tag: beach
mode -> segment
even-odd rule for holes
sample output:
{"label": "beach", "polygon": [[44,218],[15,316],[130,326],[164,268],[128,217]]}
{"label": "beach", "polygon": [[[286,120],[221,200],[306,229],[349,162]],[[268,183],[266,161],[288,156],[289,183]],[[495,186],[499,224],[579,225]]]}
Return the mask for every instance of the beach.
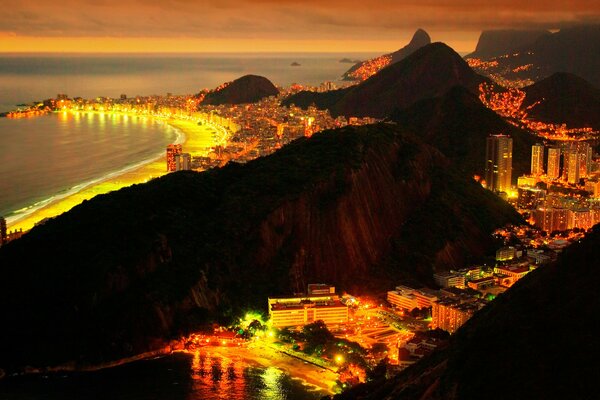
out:
{"label": "beach", "polygon": [[[21,230],[26,231],[30,229],[38,222],[46,218],[52,218],[65,212],[84,201],[101,194],[105,194],[135,184],[143,183],[152,179],[166,174],[165,151],[160,151],[155,158],[143,161],[125,169],[119,169],[116,165],[116,171],[100,178],[62,196],[26,215],[13,221],[9,221],[8,230]],[[158,118],[177,130],[180,134],[176,142],[182,144],[183,152],[189,153],[193,156],[206,155],[211,147],[215,145],[215,130],[208,125],[198,125],[196,122],[178,119]]]}
{"label": "beach", "polygon": [[271,367],[275,367],[285,372],[291,376],[330,394],[334,394],[334,385],[339,376],[335,372],[303,361],[299,359],[281,352],[260,342],[255,342],[242,347],[213,346],[204,348],[203,351],[220,357],[224,359],[234,360],[238,359],[254,365],[266,368]]}

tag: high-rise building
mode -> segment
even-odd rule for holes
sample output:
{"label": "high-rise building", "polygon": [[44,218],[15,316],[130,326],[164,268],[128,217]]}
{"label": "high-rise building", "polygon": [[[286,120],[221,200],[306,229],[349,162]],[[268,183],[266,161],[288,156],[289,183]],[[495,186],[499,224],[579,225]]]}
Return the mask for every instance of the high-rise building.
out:
{"label": "high-rise building", "polygon": [[0,246],[1,246],[7,242],[7,229],[6,220],[2,217],[0,217]]}
{"label": "high-rise building", "polygon": [[572,150],[568,152],[567,171],[567,182],[571,184],[578,184],[580,177],[580,153],[576,150]]}
{"label": "high-rise building", "polygon": [[191,155],[188,153],[182,153],[180,154],[176,154],[175,157],[176,171],[186,170],[190,170],[191,168]]}
{"label": "high-rise building", "polygon": [[175,158],[176,156],[177,155],[182,153],[182,148],[181,144],[171,144],[167,146],[166,151],[166,155],[167,171],[169,172],[176,171],[177,166]]}
{"label": "high-rise building", "polygon": [[531,161],[531,175],[539,176],[544,174],[544,167],[543,169],[544,161],[544,145],[539,143],[532,146]]}
{"label": "high-rise building", "polygon": [[492,135],[487,138],[486,149],[486,166],[485,173],[486,187],[490,190],[497,192],[506,192],[511,188],[512,180],[512,148],[513,142],[510,136],[499,134],[501,135]]}
{"label": "high-rise building", "polygon": [[547,177],[552,180],[557,180],[560,176],[560,170],[561,148],[549,148],[548,153],[548,160]]}

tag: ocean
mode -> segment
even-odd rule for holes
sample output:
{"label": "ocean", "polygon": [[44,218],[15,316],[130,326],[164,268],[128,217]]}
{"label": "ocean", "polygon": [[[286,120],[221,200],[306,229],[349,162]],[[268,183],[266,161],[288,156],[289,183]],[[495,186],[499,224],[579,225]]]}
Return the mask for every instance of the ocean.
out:
{"label": "ocean", "polygon": [[96,372],[21,376],[0,380],[0,398],[4,400],[172,400],[314,400],[322,398],[326,393],[293,378],[274,366],[266,368],[254,366],[240,359],[226,359],[221,356],[209,354],[209,350],[203,350],[197,357],[181,353],[155,359],[138,361],[130,364]]}
{"label": "ocean", "polygon": [[[277,85],[286,86],[295,83],[317,85],[325,81],[335,81],[352,65],[338,62],[341,58],[364,59],[373,54],[216,54],[164,55],[28,55],[7,54],[0,56],[0,112],[12,110],[18,105],[55,97],[59,93],[85,98],[148,95],[185,94],[196,93],[205,88],[212,88],[246,74],[255,74],[267,77]],[[14,120],[0,118],[0,216],[5,216],[10,222],[28,212],[87,184],[158,155],[163,151],[165,145],[174,141],[177,133],[167,125],[154,121],[143,121],[107,116],[64,118],[58,113],[46,116]],[[301,66],[290,66],[295,61]]]}

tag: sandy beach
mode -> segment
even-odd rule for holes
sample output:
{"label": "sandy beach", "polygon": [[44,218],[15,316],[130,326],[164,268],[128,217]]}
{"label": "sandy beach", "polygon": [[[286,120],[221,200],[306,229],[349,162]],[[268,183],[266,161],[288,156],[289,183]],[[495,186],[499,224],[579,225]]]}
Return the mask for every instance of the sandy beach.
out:
{"label": "sandy beach", "polygon": [[[46,218],[52,218],[65,212],[84,201],[92,198],[99,194],[103,194],[129,186],[133,184],[143,183],[167,173],[164,153],[154,159],[144,164],[135,166],[128,170],[110,175],[75,192],[58,199],[15,221],[9,223],[8,230],[29,230],[38,222]],[[182,133],[182,146],[184,152],[189,153],[193,156],[206,155],[209,149],[215,145],[215,137],[213,128],[190,121],[175,119],[160,119]]]}
{"label": "sandy beach", "polygon": [[238,360],[242,360],[247,363],[267,368],[270,367],[275,367],[284,371],[294,378],[300,379],[306,383],[331,394],[334,394],[333,387],[338,376],[335,372],[320,367],[282,353],[274,349],[268,347],[261,343],[250,343],[245,347],[237,347],[215,346],[207,347],[202,350],[208,353],[216,354],[225,359]]}

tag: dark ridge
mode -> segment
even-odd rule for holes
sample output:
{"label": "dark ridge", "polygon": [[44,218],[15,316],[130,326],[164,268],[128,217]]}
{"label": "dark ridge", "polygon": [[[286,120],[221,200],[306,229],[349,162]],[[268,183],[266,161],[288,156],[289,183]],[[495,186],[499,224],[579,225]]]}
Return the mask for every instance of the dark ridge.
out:
{"label": "dark ridge", "polygon": [[521,219],[508,204],[455,171],[443,154],[389,123],[321,132],[309,139],[300,138],[272,155],[241,165],[233,163],[202,173],[182,171],[89,200],[0,248],[0,302],[3,307],[0,335],[0,368],[54,365],[72,361],[76,366],[114,359],[162,347],[168,339],[215,320],[223,322],[250,309],[264,309],[267,296],[298,292],[311,282],[330,282],[344,290],[359,293],[387,286],[398,279],[410,277],[429,283],[433,268],[459,267],[485,255],[492,243],[489,234],[495,228]]}
{"label": "dark ridge", "polygon": [[[596,283],[600,277],[597,261],[600,257],[600,224],[580,242],[566,249],[557,263],[535,270],[473,317],[453,336],[449,347],[422,360],[392,379],[358,387],[336,398],[343,399],[369,399],[400,398],[410,400],[499,399],[591,399],[596,397],[598,377],[597,356],[600,352],[597,317],[600,313]],[[496,390],[489,389],[494,382],[503,384]]]}
{"label": "dark ridge", "polygon": [[466,58],[476,58],[487,59],[504,55],[518,52],[531,46],[541,37],[550,35],[550,32],[546,30],[486,30],[481,33],[476,48],[474,52],[466,56]]}
{"label": "dark ridge", "polygon": [[310,92],[304,92],[291,96],[284,100],[283,105],[293,104],[305,108],[313,104],[322,109],[328,108],[335,117],[341,115],[348,116],[384,118],[397,109],[403,109],[423,99],[441,96],[454,86],[459,85],[463,86],[475,93],[480,83],[489,81],[488,79],[476,74],[457,53],[443,43],[434,43],[421,48],[407,58],[382,70],[365,81],[355,86],[338,91],[334,94]]}
{"label": "dark ridge", "polygon": [[545,79],[523,89],[527,93],[522,107],[526,107],[538,102],[528,113],[533,119],[545,122],[560,124],[566,123],[568,127],[591,127],[596,130],[600,130],[600,91],[582,78],[568,73],[557,73]]}
{"label": "dark ridge", "polygon": [[513,179],[515,183],[518,176],[529,173],[530,169],[530,162],[531,146],[540,140],[533,135],[508,123],[494,112],[485,107],[474,94],[462,87],[455,87],[442,97],[431,99],[423,100],[404,110],[398,110],[392,114],[391,119],[421,138],[426,142],[437,148],[445,155],[454,162],[456,167],[468,176],[475,174],[484,177],[486,137],[491,134],[503,133],[508,134],[513,138]]}
{"label": "dark ridge", "polygon": [[253,103],[270,96],[274,96],[279,93],[278,89],[265,77],[253,75],[246,75],[233,81],[222,89],[210,92],[206,95],[202,103],[204,105],[236,104]]}

